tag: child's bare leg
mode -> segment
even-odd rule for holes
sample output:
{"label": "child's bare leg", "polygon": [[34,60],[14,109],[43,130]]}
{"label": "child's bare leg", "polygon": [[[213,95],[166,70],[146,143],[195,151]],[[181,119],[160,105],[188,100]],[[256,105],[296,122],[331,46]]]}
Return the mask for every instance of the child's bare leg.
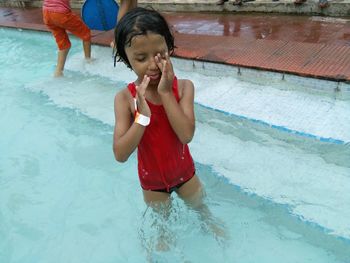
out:
{"label": "child's bare leg", "polygon": [[135,0],[131,0],[132,4],[131,3],[131,8],[136,8],[137,6],[137,2],[139,1]]}
{"label": "child's bare leg", "polygon": [[121,0],[121,2],[118,14],[117,21],[118,21],[130,10],[136,7],[137,5],[137,0]]}
{"label": "child's bare leg", "polygon": [[[177,191],[177,193],[186,203],[189,202],[195,206],[197,205],[201,205],[202,204],[203,194],[203,190],[202,185],[197,175],[194,175],[190,180],[180,187]],[[199,202],[199,204],[196,203]]]}
{"label": "child's bare leg", "polygon": [[170,201],[170,194],[164,192],[160,192],[154,191],[143,190],[144,201],[149,205],[152,207],[157,204],[165,203],[169,203]]}
{"label": "child's bare leg", "polygon": [[[169,211],[171,202],[170,198],[170,194],[162,192],[153,191],[149,191],[143,190],[144,200],[148,206],[152,208],[159,216],[163,217],[165,221],[166,221],[169,215]],[[166,225],[160,224],[158,222],[157,228],[159,228],[158,237],[158,242],[156,246],[156,250],[159,251],[165,251],[169,250],[169,242],[168,232],[166,228]]]}
{"label": "child's bare leg", "polygon": [[83,41],[83,47],[85,59],[91,59],[91,41]]}
{"label": "child's bare leg", "polygon": [[217,236],[222,237],[226,237],[224,230],[215,223],[215,219],[207,206],[204,202],[205,193],[201,183],[198,177],[195,174],[192,178],[178,189],[177,193],[179,197],[183,199],[186,204],[195,210],[198,211],[201,218],[207,225],[212,232]]}
{"label": "child's bare leg", "polygon": [[[119,21],[126,13],[132,9],[137,7],[137,0],[121,0],[121,2],[117,16],[117,22],[119,22]],[[110,43],[110,47],[113,48],[114,48],[115,44],[113,39]]]}
{"label": "child's bare leg", "polygon": [[169,216],[169,211],[171,203],[170,197],[169,193],[162,192],[152,191],[143,190],[144,200],[147,205],[160,215],[166,218]]}
{"label": "child's bare leg", "polygon": [[199,179],[195,174],[190,180],[183,185],[177,190],[177,194],[178,194],[180,198],[182,198],[187,205],[196,210],[200,212],[200,214],[201,218],[205,220],[211,217],[211,214],[208,208],[204,203],[203,201],[204,195],[204,191],[201,183]]}
{"label": "child's bare leg", "polygon": [[57,77],[63,76],[63,73],[64,67],[68,53],[70,48],[66,48],[68,49],[59,50],[58,52],[58,56],[56,68],[54,76]]}

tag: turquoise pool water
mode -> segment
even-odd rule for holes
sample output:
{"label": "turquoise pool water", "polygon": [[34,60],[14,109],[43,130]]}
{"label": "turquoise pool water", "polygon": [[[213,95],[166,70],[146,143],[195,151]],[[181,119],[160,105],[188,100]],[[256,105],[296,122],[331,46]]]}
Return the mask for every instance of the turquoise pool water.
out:
{"label": "turquoise pool water", "polygon": [[[322,142],[314,138],[298,136],[244,119],[196,105],[197,127],[194,141],[190,145],[197,167],[198,173],[205,186],[207,194],[206,202],[214,215],[222,222],[229,237],[227,240],[218,240],[208,232],[196,213],[187,207],[174,195],[170,217],[165,222],[145,206],[137,179],[135,154],[126,164],[115,163],[112,152],[113,114],[112,110],[113,94],[125,84],[116,77],[107,78],[88,72],[109,71],[118,76],[125,73],[127,78],[132,78],[129,72],[113,68],[109,52],[95,47],[95,54],[100,54],[95,65],[85,65],[80,59],[82,51],[78,42],[74,40],[65,78],[56,80],[51,78],[56,57],[54,42],[49,34],[0,29],[2,36],[0,40],[0,113],[0,262],[50,263],[59,262],[289,262],[350,262],[349,206],[350,156],[349,145]],[[168,230],[170,250],[165,252],[156,252],[157,239],[156,234],[160,226]]]}

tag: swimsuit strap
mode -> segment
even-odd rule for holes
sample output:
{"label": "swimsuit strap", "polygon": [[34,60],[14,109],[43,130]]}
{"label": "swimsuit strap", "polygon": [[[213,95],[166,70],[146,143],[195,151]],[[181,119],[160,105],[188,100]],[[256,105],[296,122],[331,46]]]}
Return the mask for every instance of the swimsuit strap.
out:
{"label": "swimsuit strap", "polygon": [[127,87],[133,98],[134,102],[134,106],[135,110],[134,115],[136,115],[137,109],[136,91],[136,86],[134,82],[130,83],[129,83]]}
{"label": "swimsuit strap", "polygon": [[127,87],[133,98],[137,97],[136,96],[136,86],[134,82],[130,83],[129,83]]}
{"label": "swimsuit strap", "polygon": [[174,76],[173,85],[172,90],[173,88],[173,94],[174,94],[177,101],[178,102],[180,101],[178,87],[178,82],[176,76]]}

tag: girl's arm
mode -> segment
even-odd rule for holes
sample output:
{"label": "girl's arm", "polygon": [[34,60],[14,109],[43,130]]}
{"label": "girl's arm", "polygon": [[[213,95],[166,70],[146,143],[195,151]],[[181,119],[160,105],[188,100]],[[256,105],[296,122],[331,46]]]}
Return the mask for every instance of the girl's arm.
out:
{"label": "girl's arm", "polygon": [[173,129],[182,143],[185,144],[189,143],[192,139],[194,134],[195,127],[194,104],[194,87],[193,83],[189,80],[179,80],[178,83],[180,99],[179,103],[177,102],[173,92],[165,93],[159,93],[162,100],[163,106],[165,110],[170,123]]}
{"label": "girl's arm", "polygon": [[116,160],[120,162],[125,162],[136,148],[140,141],[145,129],[146,128],[142,126],[133,122],[133,116],[130,107],[127,94],[126,95],[124,90],[115,96],[114,104],[115,120],[115,124],[113,140],[113,149],[114,155]]}
{"label": "girl's arm", "polygon": [[[130,102],[132,99],[128,89],[124,89],[115,96],[114,104],[115,118],[115,125],[113,141],[113,149],[116,161],[125,162],[136,148],[138,145],[142,137],[146,127],[134,122],[134,114],[135,108],[130,106],[134,104]],[[136,87],[136,92],[137,106],[138,112],[145,116],[150,117],[151,113],[150,109],[145,99],[145,92],[148,86],[150,80],[148,76],[144,76],[144,77],[140,85]]]}
{"label": "girl's arm", "polygon": [[189,80],[179,80],[178,83],[180,102],[178,103],[172,91],[172,87],[174,76],[173,68],[168,54],[166,53],[163,59],[159,53],[155,58],[156,62],[158,66],[162,72],[162,76],[160,82],[158,86],[158,92],[161,98],[163,106],[165,110],[170,123],[173,129],[182,143],[185,144],[189,143],[192,139],[194,134],[195,127],[194,106],[194,87],[193,83]]}

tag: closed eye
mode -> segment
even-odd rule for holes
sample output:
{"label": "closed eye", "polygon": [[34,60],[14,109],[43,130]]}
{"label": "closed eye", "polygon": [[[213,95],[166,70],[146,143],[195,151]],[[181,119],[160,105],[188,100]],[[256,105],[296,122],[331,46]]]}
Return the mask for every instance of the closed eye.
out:
{"label": "closed eye", "polygon": [[145,61],[146,58],[144,57],[138,57],[135,59],[139,62],[141,62]]}

